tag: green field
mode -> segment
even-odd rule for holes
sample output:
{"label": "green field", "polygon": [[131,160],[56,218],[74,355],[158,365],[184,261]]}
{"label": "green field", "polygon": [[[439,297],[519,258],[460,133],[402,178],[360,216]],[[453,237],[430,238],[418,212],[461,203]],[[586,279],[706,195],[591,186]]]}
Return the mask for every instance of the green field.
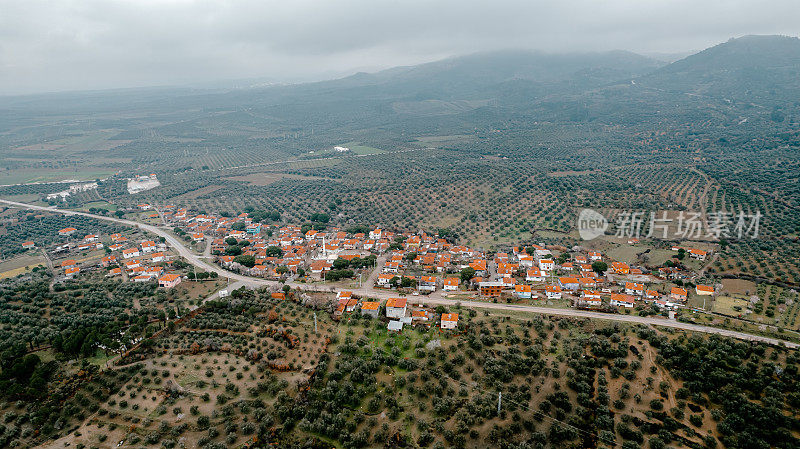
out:
{"label": "green field", "polygon": [[87,210],[91,208],[104,209],[110,211],[108,212],[113,212],[117,210],[117,205],[113,204],[106,201],[96,201],[88,203],[81,205],[79,208],[75,208],[75,210]]}
{"label": "green field", "polygon": [[719,296],[714,300],[713,310],[714,312],[732,316],[738,316],[740,315],[745,316],[745,312],[747,309],[748,301],[743,299],[730,296]]}

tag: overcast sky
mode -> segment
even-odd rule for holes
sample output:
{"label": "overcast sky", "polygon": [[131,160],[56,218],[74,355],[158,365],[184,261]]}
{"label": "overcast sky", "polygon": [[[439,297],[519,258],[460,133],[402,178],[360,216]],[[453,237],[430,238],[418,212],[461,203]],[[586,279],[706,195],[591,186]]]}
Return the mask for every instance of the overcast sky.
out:
{"label": "overcast sky", "polygon": [[243,78],[266,78],[281,81],[298,81],[339,76],[356,71],[425,62],[449,56],[494,49],[525,48],[557,52],[623,49],[643,53],[680,53],[704,48],[744,34],[800,34],[800,0],[440,0],[232,0],[0,0],[0,94],[200,83]]}

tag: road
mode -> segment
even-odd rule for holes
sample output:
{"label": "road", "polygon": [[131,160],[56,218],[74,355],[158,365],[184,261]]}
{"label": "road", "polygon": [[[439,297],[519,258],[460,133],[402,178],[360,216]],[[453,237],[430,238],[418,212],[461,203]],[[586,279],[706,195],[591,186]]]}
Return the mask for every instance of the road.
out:
{"label": "road", "polygon": [[[721,335],[744,340],[762,342],[774,345],[784,345],[790,348],[799,348],[800,344],[772,338],[735,331],[659,318],[620,314],[609,314],[573,309],[562,309],[525,305],[484,302],[467,300],[463,301],[445,298],[440,291],[427,296],[409,296],[409,303],[452,306],[459,304],[463,307],[544,314],[548,315],[598,319],[666,327],[690,331]],[[230,279],[238,286],[283,286],[280,282],[246,276],[228,271],[216,265],[209,263],[188,248],[166,229],[129,220],[118,218],[28,204],[0,199],[0,203],[23,208],[64,214],[69,216],[76,215],[117,223],[138,228],[164,238],[175,252],[197,268],[210,272],[216,272],[221,277]],[[354,294],[380,299],[386,299],[397,296],[396,292],[376,289],[369,284],[359,289],[352,290]],[[293,282],[288,282],[290,287],[304,291],[319,291],[330,292],[330,288]]]}

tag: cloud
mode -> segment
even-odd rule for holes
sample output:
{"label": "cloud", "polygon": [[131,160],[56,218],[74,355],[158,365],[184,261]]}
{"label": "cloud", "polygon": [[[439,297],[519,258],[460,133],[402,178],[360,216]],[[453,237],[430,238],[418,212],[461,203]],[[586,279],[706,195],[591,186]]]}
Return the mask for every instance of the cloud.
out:
{"label": "cloud", "polygon": [[194,83],[225,79],[263,77],[278,80],[306,80],[366,69],[374,69],[433,60],[453,55],[503,48],[527,48],[558,52],[622,49],[640,52],[679,52],[703,48],[743,34],[796,34],[796,18],[800,16],[800,2],[785,0],[761,2],[738,0],[574,0],[566,1],[508,0],[481,1],[461,0],[339,0],[239,0],[3,0],[0,18],[0,93],[8,93]]}

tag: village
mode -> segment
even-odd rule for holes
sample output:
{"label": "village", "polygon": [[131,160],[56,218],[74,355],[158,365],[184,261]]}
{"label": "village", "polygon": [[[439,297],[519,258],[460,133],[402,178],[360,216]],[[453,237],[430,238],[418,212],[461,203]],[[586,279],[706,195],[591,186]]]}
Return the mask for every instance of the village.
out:
{"label": "village", "polygon": [[[437,318],[424,304],[424,298],[487,301],[600,311],[607,313],[641,313],[674,317],[674,311],[689,307],[688,299],[715,295],[717,286],[691,283],[696,274],[681,264],[682,259],[705,261],[710,251],[672,245],[673,259],[654,270],[614,260],[598,251],[533,244],[490,253],[451,242],[446,238],[425,233],[393,232],[378,228],[345,229],[315,224],[274,226],[255,221],[246,212],[234,217],[198,214],[169,205],[157,207],[142,203],[138,207],[143,221],[158,223],[173,230],[195,251],[229,271],[311,291],[331,293],[331,312],[336,319],[351,313],[386,318],[390,329],[401,331],[403,326],[436,323],[444,329],[455,328],[458,322],[458,314],[443,314]],[[56,248],[55,252],[101,250],[106,252],[98,263],[84,267],[71,257],[60,262],[64,279],[71,279],[83,271],[104,269],[107,276],[118,276],[129,282],[157,282],[160,288],[171,289],[183,281],[217,276],[217,272],[201,273],[187,272],[186,267],[161,238],[153,240],[141,234],[134,240],[119,233],[103,237],[93,233],[76,240],[73,227],[58,232],[71,241]]]}
{"label": "village", "polygon": [[[490,253],[426,233],[393,232],[380,228],[353,227],[349,229],[317,224],[271,226],[252,219],[247,212],[231,217],[192,213],[184,208],[139,204],[136,211],[142,221],[160,224],[185,241],[196,254],[232,273],[273,282],[275,291],[297,289],[329,293],[330,310],[335,320],[352,313],[384,318],[389,329],[399,331],[405,326],[438,324],[443,330],[458,327],[458,313],[435,314],[424,304],[427,298],[486,301],[596,311],[606,313],[635,313],[673,318],[679,309],[699,310],[688,303],[690,298],[714,297],[719,286],[692,283],[697,274],[682,264],[682,259],[704,262],[711,251],[676,245],[670,247],[673,257],[655,270],[614,260],[602,253],[577,246],[569,249],[556,245],[528,244]],[[77,229],[69,227],[57,231],[63,242],[49,251],[62,280],[72,280],[82,273],[97,272],[127,282],[154,282],[167,291],[183,282],[219,278],[220,272],[197,272],[171,249],[163,237],[154,237],[141,232],[76,235]],[[35,242],[27,241],[22,248],[35,248]],[[224,289],[218,296],[230,294]]]}

